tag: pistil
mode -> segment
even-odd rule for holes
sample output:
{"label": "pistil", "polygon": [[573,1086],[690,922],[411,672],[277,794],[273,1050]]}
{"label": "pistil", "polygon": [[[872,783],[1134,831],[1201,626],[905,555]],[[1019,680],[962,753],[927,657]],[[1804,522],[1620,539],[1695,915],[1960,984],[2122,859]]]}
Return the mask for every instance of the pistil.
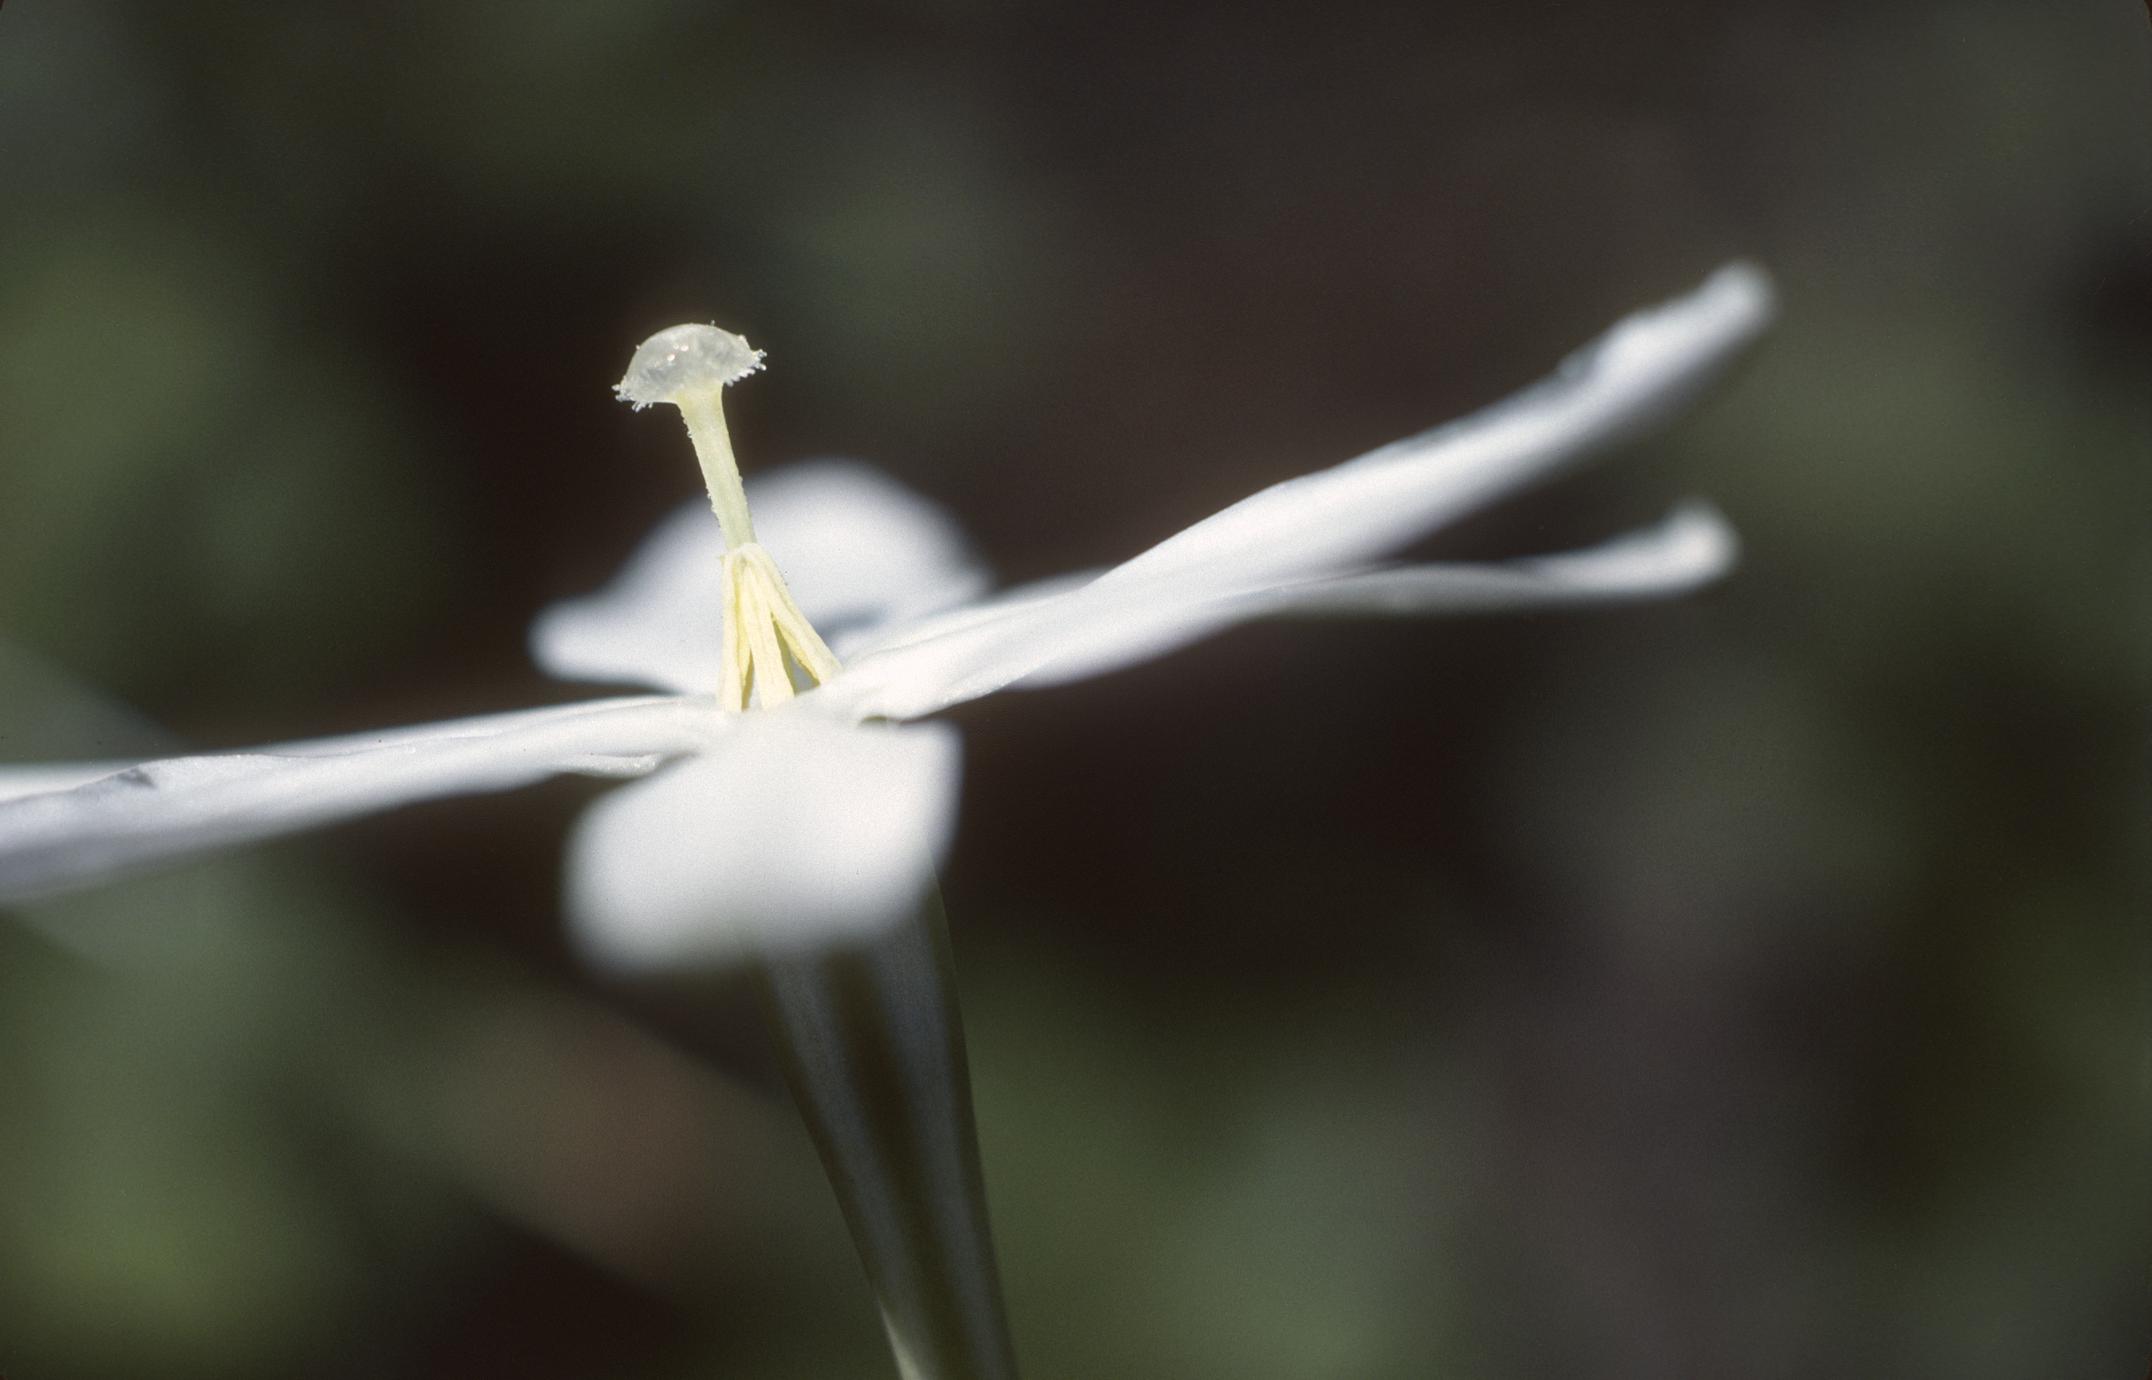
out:
{"label": "pistil", "polygon": [[741,337],[712,326],[682,325],[655,334],[640,346],[615,394],[639,410],[654,403],[669,403],[681,411],[726,543],[722,571],[720,609],[724,623],[718,703],[732,711],[782,704],[796,695],[794,669],[810,685],[823,683],[838,670],[839,662],[802,613],[770,555],[757,541],[722,406],[724,388],[761,368],[763,356]]}
{"label": "pistil", "polygon": [[685,422],[704,477],[713,510],[723,530],[728,547],[736,550],[756,542],[752,522],[722,407],[722,386],[681,396],[676,402]]}

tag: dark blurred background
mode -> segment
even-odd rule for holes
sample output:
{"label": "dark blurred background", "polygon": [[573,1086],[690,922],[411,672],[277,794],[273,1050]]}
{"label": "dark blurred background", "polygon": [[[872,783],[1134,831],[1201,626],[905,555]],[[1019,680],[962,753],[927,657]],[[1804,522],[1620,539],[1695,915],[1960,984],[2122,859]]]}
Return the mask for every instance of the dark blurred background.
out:
{"label": "dark blurred background", "polygon": [[[1623,313],[1747,255],[1778,275],[1784,322],[1727,386],[1666,436],[1444,534],[1428,552],[1499,556],[1589,541],[1709,494],[1745,534],[1740,575],[1688,603],[1536,619],[1258,627],[1105,681],[971,706],[962,840],[946,871],[1008,1291],[1030,1377],[2137,1377],[2152,1333],[2152,948],[2145,902],[2152,604],[2152,28],[2136,3],[1482,4],[438,0],[422,5],[13,0],[0,40],[0,749],[24,759],[241,744],[569,698],[523,659],[530,614],[598,583],[697,478],[678,427],[610,400],[631,346],[658,325],[717,317],[771,353],[731,411],[749,469],[822,453],[865,456],[951,507],[1008,579],[1117,559],[1239,495],[1501,396]],[[440,805],[23,911],[0,929],[0,1368],[13,1378],[886,1376],[870,1298],[740,991],[608,988],[579,973],[559,935],[556,850],[590,783]]]}

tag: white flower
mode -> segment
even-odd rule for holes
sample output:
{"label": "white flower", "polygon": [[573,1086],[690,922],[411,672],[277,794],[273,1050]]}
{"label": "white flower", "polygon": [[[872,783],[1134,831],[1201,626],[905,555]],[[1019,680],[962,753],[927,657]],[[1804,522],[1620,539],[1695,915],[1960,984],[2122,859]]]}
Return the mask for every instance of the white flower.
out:
{"label": "white flower", "polygon": [[139,867],[426,798],[507,789],[562,772],[644,779],[604,795],[569,843],[566,898],[576,935],[593,960],[614,968],[672,967],[862,933],[909,914],[950,840],[959,767],[955,730],[922,717],[1008,686],[1064,683],[1153,657],[1238,622],[1274,615],[1405,614],[1532,608],[1668,596],[1718,577],[1733,561],[1732,533],[1709,507],[1686,505],[1657,527],[1587,550],[1496,565],[1381,565],[1381,558],[1434,528],[1657,422],[1692,397],[1769,319],[1771,292],[1759,271],[1735,264],[1683,298],[1625,320],[1538,385],[1479,414],[1257,493],[1115,567],[984,596],[985,578],[952,524],[933,506],[866,467],[827,461],[773,473],[754,487],[752,515],[725,437],[721,387],[760,368],[760,353],[714,327],[677,327],[646,342],[619,391],[629,402],[679,405],[704,466],[719,522],[685,511],[662,523],[607,591],[544,612],[532,631],[533,654],[553,674],[664,691],[215,756],[0,770],[0,902],[71,888]]}

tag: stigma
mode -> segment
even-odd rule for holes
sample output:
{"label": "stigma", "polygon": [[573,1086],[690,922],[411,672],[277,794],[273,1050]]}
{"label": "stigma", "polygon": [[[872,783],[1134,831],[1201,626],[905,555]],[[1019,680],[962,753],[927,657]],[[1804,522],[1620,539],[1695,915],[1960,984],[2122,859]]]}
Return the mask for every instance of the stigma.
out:
{"label": "stigma", "polygon": [[725,543],[721,578],[722,648],[718,704],[729,712],[777,705],[836,674],[838,661],[798,607],[772,557],[757,541],[722,407],[724,388],[762,369],[763,354],[742,337],[713,326],[690,324],[661,330],[638,347],[615,395],[640,410],[656,402],[678,407],[685,421]]}

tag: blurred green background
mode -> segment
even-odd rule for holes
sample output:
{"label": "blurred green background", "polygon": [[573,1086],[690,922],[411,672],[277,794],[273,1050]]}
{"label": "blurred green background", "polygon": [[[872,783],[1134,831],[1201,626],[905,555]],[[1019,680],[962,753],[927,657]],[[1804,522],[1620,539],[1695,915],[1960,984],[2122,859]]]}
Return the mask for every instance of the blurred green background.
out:
{"label": "blurred green background", "polygon": [[[678,429],[610,401],[631,346],[658,325],[717,317],[771,352],[731,411],[749,469],[822,453],[869,457],[953,509],[1008,579],[1119,558],[1236,496],[1501,396],[1619,315],[1747,255],[1777,273],[1785,320],[1727,387],[1664,438],[1445,534],[1428,551],[1489,556],[1588,541],[1708,493],[1748,542],[1737,579],[1684,604],[1529,620],[1261,627],[1106,681],[971,706],[963,836],[946,872],[1011,1309],[1030,1377],[2137,1377],[2152,1337],[2152,939],[2145,902],[2152,599],[2152,29],[2135,3],[1092,3],[437,0],[427,5],[15,0],[0,32],[0,753],[20,760],[241,744],[562,699],[522,658],[528,616],[599,581],[696,478]],[[0,928],[0,1370],[18,1380],[124,1377],[821,1377],[891,1373],[840,1224],[739,991],[607,989],[576,970],[558,935],[557,843],[591,784],[440,805],[19,912]]]}

